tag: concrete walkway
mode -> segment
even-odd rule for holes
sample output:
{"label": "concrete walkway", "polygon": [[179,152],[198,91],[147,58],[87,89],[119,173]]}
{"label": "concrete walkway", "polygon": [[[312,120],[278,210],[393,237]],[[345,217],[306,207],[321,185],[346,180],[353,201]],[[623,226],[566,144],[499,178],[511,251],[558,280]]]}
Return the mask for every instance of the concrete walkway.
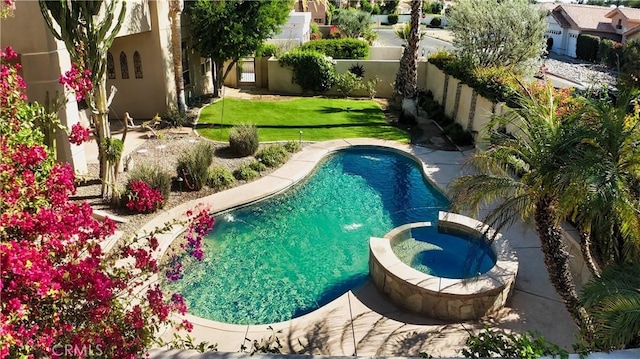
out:
{"label": "concrete walkway", "polygon": [[[445,322],[409,313],[393,304],[369,282],[344,294],[332,302],[313,312],[286,322],[271,324],[283,344],[282,352],[344,356],[416,356],[423,351],[434,356],[450,357],[459,356],[469,332],[477,333],[485,326],[519,332],[538,331],[549,340],[569,349],[574,340],[576,328],[558,296],[548,281],[538,238],[533,230],[518,224],[503,233],[517,253],[520,260],[520,268],[514,293],[503,310],[481,321],[459,322]],[[463,165],[471,152],[445,152],[389,141],[370,139],[346,139],[314,143],[297,153],[283,166],[271,174],[256,181],[185,204],[164,212],[141,229],[146,231],[175,218],[184,218],[184,213],[201,203],[209,206],[213,213],[242,205],[282,191],[305,178],[325,156],[336,150],[353,146],[374,146],[402,152],[422,162],[424,174],[443,191],[451,181],[465,172]],[[196,343],[203,341],[218,344],[218,351],[239,352],[242,345],[249,345],[245,338],[258,341],[272,334],[267,325],[235,325],[216,322],[187,315],[195,327],[191,335]],[[181,231],[177,227],[173,232],[158,238],[164,250]],[[175,357],[164,350],[152,351],[151,358]],[[171,329],[162,334],[162,339],[171,340],[173,333]]]}

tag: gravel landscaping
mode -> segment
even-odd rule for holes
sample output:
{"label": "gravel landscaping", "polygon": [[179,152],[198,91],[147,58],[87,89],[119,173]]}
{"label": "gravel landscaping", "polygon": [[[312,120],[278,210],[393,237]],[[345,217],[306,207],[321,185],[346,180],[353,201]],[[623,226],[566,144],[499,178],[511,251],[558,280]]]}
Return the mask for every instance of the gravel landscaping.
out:
{"label": "gravel landscaping", "polygon": [[616,82],[617,72],[610,69],[602,65],[587,62],[565,56],[551,54],[549,58],[544,62],[548,73],[585,85],[585,86],[605,84],[610,87],[616,87]]}

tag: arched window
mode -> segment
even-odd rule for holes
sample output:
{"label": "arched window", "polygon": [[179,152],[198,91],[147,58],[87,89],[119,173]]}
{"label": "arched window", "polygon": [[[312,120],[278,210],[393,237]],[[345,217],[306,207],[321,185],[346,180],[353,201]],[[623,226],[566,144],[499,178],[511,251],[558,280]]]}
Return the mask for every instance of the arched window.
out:
{"label": "arched window", "polygon": [[108,79],[116,79],[115,69],[114,60],[112,55],[111,52],[108,52],[107,55],[107,73]]}
{"label": "arched window", "polygon": [[143,78],[143,73],[142,68],[141,59],[140,55],[138,51],[135,51],[133,56],[134,66],[135,78],[139,79]]}
{"label": "arched window", "polygon": [[128,65],[126,53],[122,52],[121,51],[120,55],[121,79],[129,79]]}

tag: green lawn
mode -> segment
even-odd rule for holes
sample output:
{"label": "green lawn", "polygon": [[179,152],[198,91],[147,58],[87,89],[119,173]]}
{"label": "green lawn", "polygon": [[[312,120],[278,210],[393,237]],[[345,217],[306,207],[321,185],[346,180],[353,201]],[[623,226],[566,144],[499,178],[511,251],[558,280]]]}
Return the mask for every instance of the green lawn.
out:
{"label": "green lawn", "polygon": [[228,141],[228,129],[235,124],[246,122],[250,122],[258,125],[259,141],[298,140],[300,131],[303,131],[302,140],[309,141],[318,141],[342,138],[365,137],[379,138],[409,142],[409,136],[408,132],[390,125],[386,121],[382,110],[375,101],[361,100],[314,98],[299,98],[281,101],[254,101],[226,98],[224,102],[224,118],[221,118],[223,104],[222,100],[203,109],[197,127],[199,133],[208,138],[220,141]]}

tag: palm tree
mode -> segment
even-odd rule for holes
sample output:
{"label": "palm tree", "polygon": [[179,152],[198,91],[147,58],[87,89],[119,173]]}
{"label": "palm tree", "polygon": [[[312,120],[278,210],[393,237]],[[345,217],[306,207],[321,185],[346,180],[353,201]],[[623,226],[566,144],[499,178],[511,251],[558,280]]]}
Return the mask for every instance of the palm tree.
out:
{"label": "palm tree", "polygon": [[600,278],[595,278],[583,287],[581,301],[591,315],[595,338],[593,345],[596,350],[608,350],[629,347],[637,347],[640,341],[640,264],[620,265],[610,267],[604,270]]}
{"label": "palm tree", "polygon": [[411,5],[411,15],[409,36],[400,63],[400,67],[396,76],[396,80],[394,86],[394,97],[402,100],[402,118],[409,117],[417,118],[417,107],[416,103],[417,85],[418,46],[420,39],[420,23],[422,4],[422,0],[412,0]]}
{"label": "palm tree", "polygon": [[[567,197],[573,197],[577,194],[581,201],[573,215],[581,230],[583,254],[588,261],[598,262],[600,267],[637,261],[640,257],[640,148],[640,122],[639,115],[640,107],[630,94],[624,94],[618,98],[618,107],[606,100],[599,99],[591,100],[583,118],[589,124],[587,138],[581,145],[584,149],[579,156],[570,161],[571,167],[565,172],[573,175],[564,177],[569,188]],[[574,204],[575,198],[563,198],[560,200]],[[599,272],[597,268],[592,268],[593,275],[598,276]]]}
{"label": "palm tree", "polygon": [[567,154],[571,154],[580,149],[578,145],[584,137],[585,126],[578,116],[559,116],[553,88],[548,83],[542,96],[535,96],[527,90],[520,100],[520,108],[512,110],[505,116],[496,117],[488,124],[489,129],[511,126],[515,128],[512,135],[497,130],[491,133],[494,143],[487,151],[478,151],[468,161],[477,170],[477,174],[460,177],[451,184],[450,188],[455,210],[470,209],[476,211],[484,204],[497,202],[497,206],[485,217],[485,222],[499,231],[519,218],[525,221],[533,221],[541,242],[541,247],[550,280],[577,325],[586,331],[588,322],[588,315],[580,303],[569,265],[569,256],[559,224],[569,215],[568,205],[559,201],[565,190],[560,186],[563,172],[567,165]]}
{"label": "palm tree", "polygon": [[185,116],[186,110],[182,61],[181,21],[181,15],[183,8],[183,0],[170,0],[169,5],[169,16],[171,24],[171,34],[172,56],[177,99],[177,105],[178,111],[181,116]]}

